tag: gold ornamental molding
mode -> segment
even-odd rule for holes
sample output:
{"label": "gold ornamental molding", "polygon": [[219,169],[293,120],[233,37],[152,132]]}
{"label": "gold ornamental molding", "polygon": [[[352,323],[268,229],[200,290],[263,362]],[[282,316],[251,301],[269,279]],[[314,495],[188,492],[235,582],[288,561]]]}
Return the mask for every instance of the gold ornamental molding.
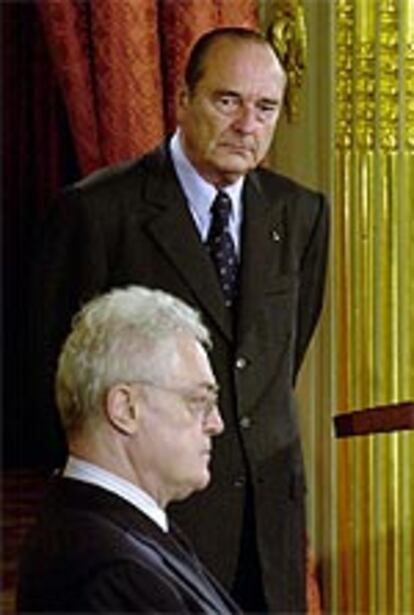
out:
{"label": "gold ornamental molding", "polygon": [[383,152],[413,151],[414,137],[414,0],[381,0],[375,6],[370,2],[351,0],[337,0],[336,9],[336,147],[341,150],[355,149],[362,151],[373,151],[377,148]]}
{"label": "gold ornamental molding", "polygon": [[402,4],[403,10],[402,20],[403,24],[403,51],[404,63],[403,70],[405,77],[405,89],[402,94],[406,103],[406,117],[405,138],[405,148],[409,153],[414,153],[414,2],[411,0]]}
{"label": "gold ornamental molding", "polygon": [[352,0],[340,0],[337,5],[336,12],[338,33],[337,34],[336,67],[337,80],[336,87],[336,145],[339,150],[348,149],[352,148],[352,129],[353,107],[352,94],[353,96],[353,68],[351,59],[353,55],[354,8]]}
{"label": "gold ornamental molding", "polygon": [[379,59],[381,70],[379,81],[379,146],[382,151],[397,151],[399,147],[399,122],[400,118],[399,101],[400,82],[399,63],[399,0],[387,0],[389,1],[380,5],[379,20]]}
{"label": "gold ornamental molding", "polygon": [[274,17],[267,31],[267,37],[275,50],[287,74],[287,86],[285,98],[285,107],[289,123],[297,121],[299,114],[299,95],[303,82],[303,77],[306,66],[307,41],[304,8],[299,0],[278,0],[274,9]]}

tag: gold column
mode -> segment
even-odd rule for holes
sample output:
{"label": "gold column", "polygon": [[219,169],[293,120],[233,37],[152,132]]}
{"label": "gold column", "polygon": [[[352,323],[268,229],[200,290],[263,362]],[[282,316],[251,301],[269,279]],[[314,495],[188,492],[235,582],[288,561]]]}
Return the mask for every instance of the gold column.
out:
{"label": "gold column", "polygon": [[[414,432],[403,432],[335,440],[332,428],[332,415],[366,407],[414,399],[414,0],[303,0],[308,34],[308,65],[298,123],[291,125],[284,121],[278,132],[271,160],[276,169],[329,193],[332,204],[332,235],[329,277],[323,318],[302,372],[298,392],[309,482],[309,535],[319,560],[324,608],[330,613],[414,614]],[[260,4],[264,25],[271,21],[273,7],[284,0],[263,0]]]}
{"label": "gold column", "polygon": [[[412,0],[384,0],[373,2],[358,0],[342,0],[336,2],[336,170],[335,211],[338,243],[334,255],[337,278],[340,282],[337,299],[344,330],[340,338],[337,368],[345,375],[340,390],[338,409],[343,411],[411,399],[414,391],[413,314],[413,221],[412,178],[413,148],[406,136],[412,134],[412,117],[409,112],[414,102],[410,68],[413,39],[409,14],[412,10]],[[413,589],[408,581],[413,568],[414,449],[412,433],[363,437],[339,443],[337,449],[337,481],[344,486],[338,493],[338,593],[332,596],[334,610],[353,613],[414,613]]]}

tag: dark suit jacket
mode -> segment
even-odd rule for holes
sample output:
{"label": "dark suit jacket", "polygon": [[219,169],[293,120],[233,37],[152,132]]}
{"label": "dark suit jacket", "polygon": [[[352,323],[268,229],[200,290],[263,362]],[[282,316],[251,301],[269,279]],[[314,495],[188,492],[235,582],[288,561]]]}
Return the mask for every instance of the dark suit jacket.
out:
{"label": "dark suit jacket", "polygon": [[[328,229],[328,206],[322,195],[306,189],[288,179],[262,168],[248,175],[243,193],[244,215],[241,243],[240,287],[238,302],[232,313],[225,306],[214,267],[196,229],[165,145],[137,161],[98,172],[65,191],[52,214],[37,263],[40,274],[36,288],[38,308],[36,365],[41,369],[36,381],[43,386],[40,410],[51,406],[44,403],[44,389],[52,390],[42,360],[47,359],[51,375],[60,343],[68,329],[70,318],[82,301],[110,288],[134,283],[165,290],[198,307],[213,336],[212,362],[221,387],[221,408],[227,430],[217,439],[212,469],[213,479],[210,488],[176,507],[174,514],[207,565],[229,589],[233,583],[239,551],[246,483],[253,485],[259,551],[268,599],[273,610],[300,610],[305,604],[305,572],[304,477],[293,386],[321,310],[326,264]],[[51,421],[50,414],[38,426],[46,434]],[[57,441],[54,433],[48,441]]]}
{"label": "dark suit jacket", "polygon": [[240,613],[238,608],[206,570],[175,526],[166,534],[153,522],[123,499],[99,487],[71,479],[59,478],[52,485],[36,526],[27,539],[21,563],[18,590],[18,612],[66,612],[145,613]]}

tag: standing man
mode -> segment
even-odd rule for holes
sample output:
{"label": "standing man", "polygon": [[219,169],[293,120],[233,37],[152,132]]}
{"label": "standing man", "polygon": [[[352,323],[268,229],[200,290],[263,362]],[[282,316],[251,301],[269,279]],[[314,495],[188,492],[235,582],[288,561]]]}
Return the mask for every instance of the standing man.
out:
{"label": "standing man", "polygon": [[[239,28],[222,28],[206,34],[195,45],[189,59],[179,105],[179,126],[175,134],[156,149],[135,162],[97,172],[64,192],[45,236],[38,265],[40,276],[38,334],[51,373],[58,348],[81,301],[111,287],[135,283],[167,290],[200,309],[213,338],[212,363],[220,384],[220,402],[227,430],[217,445],[211,487],[176,508],[174,515],[194,542],[200,557],[227,587],[245,611],[296,612],[306,611],[305,574],[305,479],[293,387],[321,311],[326,266],[328,231],[328,206],[323,196],[259,166],[268,150],[282,107],[287,77],[272,47],[257,32]],[[47,368],[40,371],[48,388]]]}
{"label": "standing man", "polygon": [[212,454],[212,439],[223,431],[223,423],[217,407],[217,385],[205,350],[210,338],[197,313],[180,301],[162,292],[132,286],[126,289],[116,289],[88,303],[78,316],[61,352],[56,380],[56,398],[71,453],[62,475],[54,478],[37,524],[28,537],[20,569],[18,600],[18,613],[219,613],[228,615],[241,612],[203,566],[176,527],[169,522],[166,509],[171,501],[187,498],[193,492],[205,488],[210,480],[209,464]]}

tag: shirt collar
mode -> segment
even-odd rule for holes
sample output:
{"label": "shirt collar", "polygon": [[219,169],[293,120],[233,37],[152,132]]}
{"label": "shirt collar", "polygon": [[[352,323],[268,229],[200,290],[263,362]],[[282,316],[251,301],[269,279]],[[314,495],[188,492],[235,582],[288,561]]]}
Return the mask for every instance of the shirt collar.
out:
{"label": "shirt collar", "polygon": [[144,491],[132,483],[94,464],[74,456],[70,455],[68,459],[63,472],[63,476],[96,485],[119,496],[133,505],[158,525],[164,532],[168,532],[168,519],[164,510],[160,508],[154,499]]}
{"label": "shirt collar", "polygon": [[[173,136],[170,142],[171,154],[175,169],[192,212],[201,225],[203,227],[210,224],[210,213],[211,205],[217,193],[217,188],[208,182],[199,174],[186,155],[181,144],[179,128]],[[230,218],[238,220],[241,218],[242,201],[241,196],[245,178],[241,177],[236,182],[225,187],[224,190],[229,196],[232,202],[232,207]]]}

